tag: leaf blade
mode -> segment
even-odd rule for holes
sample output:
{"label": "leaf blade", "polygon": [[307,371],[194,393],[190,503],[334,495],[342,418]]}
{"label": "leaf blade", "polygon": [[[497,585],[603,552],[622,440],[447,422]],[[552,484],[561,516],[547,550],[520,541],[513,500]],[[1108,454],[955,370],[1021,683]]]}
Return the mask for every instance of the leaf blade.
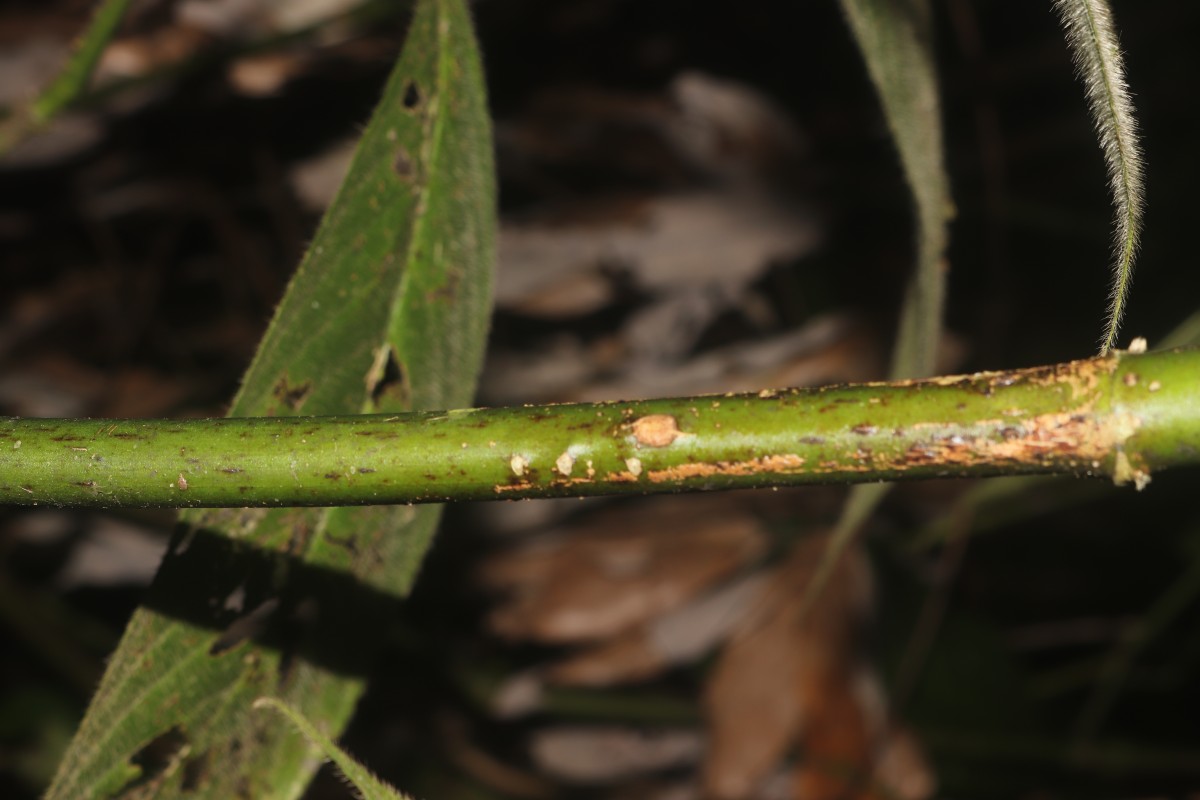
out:
{"label": "leaf blade", "polygon": [[1079,77],[1084,84],[1088,104],[1108,171],[1110,192],[1114,202],[1113,279],[1100,355],[1105,355],[1115,345],[1127,301],[1134,263],[1139,248],[1144,208],[1144,173],[1137,125],[1111,9],[1107,0],[1054,0]]}
{"label": "leaf blade", "polygon": [[947,268],[946,257],[953,206],[944,161],[939,98],[933,49],[932,10],[928,0],[841,0],[843,12],[858,44],[881,103],[914,202],[917,225],[916,269],[906,291],[890,373],[892,378],[918,378],[933,375],[942,319]]}
{"label": "leaf blade", "polygon": [[[893,379],[930,377],[936,370],[936,356],[941,335],[948,267],[946,257],[953,206],[944,159],[939,95],[933,44],[932,8],[928,0],[841,0],[843,12],[858,44],[887,119],[915,205],[917,225],[916,268],[906,288],[889,373]],[[842,556],[890,488],[890,484],[865,484],[852,487],[828,545],[802,601],[806,609],[815,603]]]}
{"label": "leaf blade", "polygon": [[[317,764],[312,747],[282,719],[250,712],[257,697],[277,695],[308,718],[335,732],[345,724],[362,689],[362,667],[397,596],[407,592],[438,521],[438,508],[400,508],[229,510],[185,513],[147,602],[133,618],[47,797],[54,798],[106,797],[113,791],[149,796],[232,797],[290,798],[301,793]],[[491,144],[480,62],[463,0],[422,0],[417,6],[403,50],[338,196],[320,227],[251,365],[230,413],[237,416],[348,413],[464,405],[470,400],[482,358],[490,289],[496,207]],[[150,769],[139,765],[147,752],[165,743],[176,747]],[[306,602],[316,602],[316,618],[304,618]]]}

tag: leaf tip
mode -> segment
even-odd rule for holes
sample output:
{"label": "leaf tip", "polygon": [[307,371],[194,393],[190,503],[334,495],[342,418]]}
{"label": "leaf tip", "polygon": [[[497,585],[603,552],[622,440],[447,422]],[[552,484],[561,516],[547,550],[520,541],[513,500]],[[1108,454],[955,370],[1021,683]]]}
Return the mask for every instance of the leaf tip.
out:
{"label": "leaf tip", "polygon": [[1106,164],[1115,211],[1113,280],[1101,353],[1106,355],[1115,345],[1128,294],[1133,268],[1140,242],[1144,202],[1144,169],[1131,96],[1126,80],[1123,60],[1108,0],[1054,0],[1078,74],[1084,85],[1090,112]]}

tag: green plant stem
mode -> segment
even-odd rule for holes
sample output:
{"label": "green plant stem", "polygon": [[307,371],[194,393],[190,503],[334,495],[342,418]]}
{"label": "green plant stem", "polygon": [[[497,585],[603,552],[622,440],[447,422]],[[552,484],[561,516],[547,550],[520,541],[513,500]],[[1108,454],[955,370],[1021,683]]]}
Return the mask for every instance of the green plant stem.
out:
{"label": "green plant stem", "polygon": [[1143,486],[1155,469],[1200,461],[1200,420],[1194,398],[1200,394],[1200,349],[1138,354],[1121,353],[1053,366],[913,381],[661,400],[334,417],[248,418],[172,421],[6,419],[0,422],[0,502],[15,505],[203,507],[358,505],[662,492],[922,478],[1051,473],[1109,477]]}

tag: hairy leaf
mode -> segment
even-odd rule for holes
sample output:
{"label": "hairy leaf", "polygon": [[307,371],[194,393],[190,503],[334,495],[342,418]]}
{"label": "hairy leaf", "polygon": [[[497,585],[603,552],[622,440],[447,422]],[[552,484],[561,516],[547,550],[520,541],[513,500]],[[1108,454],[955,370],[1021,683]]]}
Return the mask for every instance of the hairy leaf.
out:
{"label": "hairy leaf", "polygon": [[[144,607],[135,613],[47,797],[73,799],[111,796],[292,798],[300,795],[320,759],[282,717],[252,712],[251,705],[260,696],[275,696],[334,735],[347,722],[384,626],[411,585],[438,519],[438,508],[228,510],[185,513]],[[489,305],[495,210],[492,150],[479,58],[463,0],[419,1],[403,52],[357,150],[352,167],[285,296],[230,412],[236,416],[355,413],[460,406],[469,403],[482,357]],[[299,455],[306,442],[302,432],[277,445]],[[323,480],[351,481],[354,475],[329,474]],[[189,483],[164,474],[184,492]]]}
{"label": "hairy leaf", "polygon": [[1107,0],[1053,0],[1060,16],[1077,70],[1085,86],[1088,103],[1106,163],[1115,209],[1114,244],[1114,272],[1106,327],[1101,347],[1102,356],[1115,346],[1120,323],[1123,315],[1141,232],[1144,198],[1144,177],[1136,123],[1115,27]]}
{"label": "hairy leaf", "polygon": [[255,708],[276,710],[291,722],[325,757],[334,762],[345,777],[357,790],[363,800],[405,800],[405,796],[381,780],[334,743],[330,738],[322,733],[300,713],[274,698],[261,698],[254,703]]}

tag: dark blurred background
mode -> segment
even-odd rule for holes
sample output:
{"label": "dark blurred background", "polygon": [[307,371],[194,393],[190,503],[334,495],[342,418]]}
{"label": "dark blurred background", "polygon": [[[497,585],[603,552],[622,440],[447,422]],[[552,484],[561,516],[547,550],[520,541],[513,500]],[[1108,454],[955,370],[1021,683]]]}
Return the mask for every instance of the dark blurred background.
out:
{"label": "dark blurred background", "polygon": [[[677,394],[882,378],[913,243],[911,204],[873,91],[836,3],[699,3],[680,0],[481,0],[474,5],[496,124],[503,232],[493,343],[480,402],[505,403]],[[404,41],[405,10],[388,3],[279,4],[140,1],[101,66],[96,98],[0,160],[0,414],[27,416],[201,416],[222,414]],[[1193,501],[1196,470],[1160,476],[1141,494],[1093,483],[1029,481],[992,503],[965,500],[980,484],[959,481],[901,487],[871,525],[868,546],[879,586],[872,649],[897,714],[911,726],[945,797],[1149,797],[1200,793],[1200,515]],[[1050,3],[934,0],[948,162],[955,202],[944,371],[1010,368],[1087,357],[1096,350],[1106,305],[1112,216],[1103,161]],[[516,720],[492,713],[478,690],[560,654],[561,646],[503,639],[487,626],[489,600],[476,579],[480,559],[535,533],[567,536],[606,503],[454,507],[405,617],[381,637],[390,643],[345,743],[386,778],[425,797],[667,797],[665,786],[693,786],[698,756],[637,774],[584,779],[527,744],[558,724],[596,724],[641,731],[662,707],[674,726],[697,731],[710,656],[631,689],[598,687]],[[126,619],[152,575],[173,515],[0,509],[0,796],[35,797],[44,786]],[[1121,346],[1137,334],[1156,344],[1200,308],[1190,246],[1197,138],[1190,89],[1200,8],[1163,2],[1113,2],[1148,162],[1146,229]],[[0,104],[12,106],[42,86],[89,15],[82,0],[10,0],[0,7]],[[784,541],[835,520],[842,490],[818,489],[736,499]],[[323,771],[308,797],[348,797],[338,780]]]}

